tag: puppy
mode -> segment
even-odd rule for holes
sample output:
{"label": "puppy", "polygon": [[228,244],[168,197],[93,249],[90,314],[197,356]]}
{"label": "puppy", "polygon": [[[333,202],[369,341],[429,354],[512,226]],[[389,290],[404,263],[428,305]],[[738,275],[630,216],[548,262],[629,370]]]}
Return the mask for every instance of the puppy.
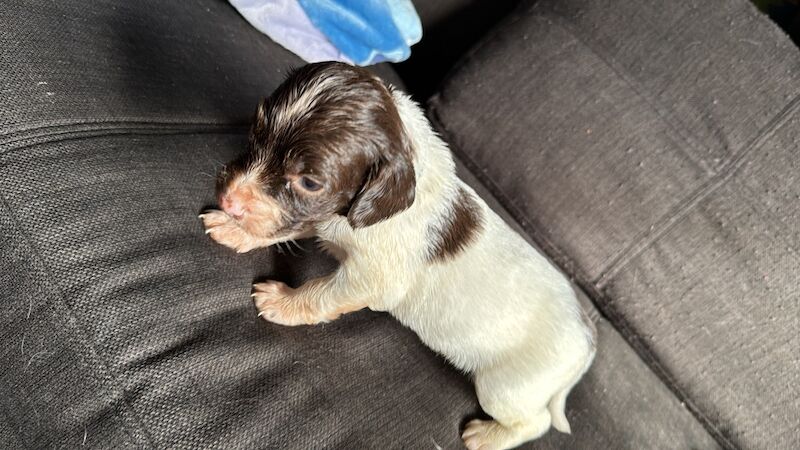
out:
{"label": "puppy", "polygon": [[445,143],[433,132],[421,109],[407,97],[364,70],[337,63],[310,64],[294,72],[257,110],[246,156],[226,167],[218,177],[219,209],[201,214],[207,234],[215,241],[240,252],[312,235],[342,263],[335,273],[293,288],[275,280],[253,285],[253,296],[260,316],[273,323],[292,326],[322,323],[365,307],[388,312],[417,333],[423,342],[473,377],[480,405],[494,420],[472,420],[461,435],[468,449],[504,449],[544,435],[551,425],[561,432],[571,432],[564,410],[568,393],[590,366],[595,353],[595,330],[583,313],[567,280],[505,223],[455,173],[454,160]]}

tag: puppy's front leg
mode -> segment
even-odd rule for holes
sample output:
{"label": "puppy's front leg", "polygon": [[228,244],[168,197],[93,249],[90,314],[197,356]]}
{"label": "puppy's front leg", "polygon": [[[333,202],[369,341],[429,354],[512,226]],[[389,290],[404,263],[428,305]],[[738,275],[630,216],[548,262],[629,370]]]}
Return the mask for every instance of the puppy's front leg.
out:
{"label": "puppy's front leg", "polygon": [[254,297],[259,316],[270,322],[288,326],[303,325],[309,325],[333,320],[343,314],[361,309],[367,306],[367,300],[353,298],[344,285],[345,281],[337,273],[328,276],[314,279],[295,289],[279,281],[270,281],[254,284]]}

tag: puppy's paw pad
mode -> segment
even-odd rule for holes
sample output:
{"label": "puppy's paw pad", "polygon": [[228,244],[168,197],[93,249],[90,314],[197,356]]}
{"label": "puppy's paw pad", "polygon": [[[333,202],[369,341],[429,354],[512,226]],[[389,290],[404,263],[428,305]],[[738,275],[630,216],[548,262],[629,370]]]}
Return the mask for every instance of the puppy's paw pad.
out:
{"label": "puppy's paw pad", "polygon": [[475,419],[469,422],[466,426],[462,436],[465,445],[468,450],[499,450],[504,448],[503,443],[506,439],[505,435],[506,429],[501,425],[494,421],[487,421]]}

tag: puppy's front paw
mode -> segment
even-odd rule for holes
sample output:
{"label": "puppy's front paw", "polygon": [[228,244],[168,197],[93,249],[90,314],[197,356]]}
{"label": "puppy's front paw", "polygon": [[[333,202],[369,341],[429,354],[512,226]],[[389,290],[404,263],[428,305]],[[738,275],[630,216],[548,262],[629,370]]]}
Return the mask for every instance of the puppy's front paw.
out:
{"label": "puppy's front paw", "polygon": [[259,312],[259,316],[270,322],[282,325],[291,326],[319,323],[317,316],[306,300],[295,295],[296,290],[279,281],[269,281],[253,285],[253,297],[255,301],[255,305]]}
{"label": "puppy's front paw", "polygon": [[212,239],[218,243],[235,250],[239,253],[243,253],[251,250],[257,246],[255,241],[252,237],[239,227],[235,220],[226,213],[218,210],[209,210],[198,216],[204,222],[205,231]]}

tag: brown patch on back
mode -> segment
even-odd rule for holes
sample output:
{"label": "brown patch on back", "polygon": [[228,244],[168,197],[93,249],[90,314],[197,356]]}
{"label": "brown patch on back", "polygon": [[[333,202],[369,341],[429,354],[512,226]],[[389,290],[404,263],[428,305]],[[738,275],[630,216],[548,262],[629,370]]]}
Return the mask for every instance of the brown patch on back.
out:
{"label": "brown patch on back", "polygon": [[430,243],[428,257],[429,262],[441,262],[453,257],[466,248],[475,238],[483,225],[483,218],[481,209],[470,193],[460,187],[453,203],[453,209],[443,228],[429,230],[428,236]]}

